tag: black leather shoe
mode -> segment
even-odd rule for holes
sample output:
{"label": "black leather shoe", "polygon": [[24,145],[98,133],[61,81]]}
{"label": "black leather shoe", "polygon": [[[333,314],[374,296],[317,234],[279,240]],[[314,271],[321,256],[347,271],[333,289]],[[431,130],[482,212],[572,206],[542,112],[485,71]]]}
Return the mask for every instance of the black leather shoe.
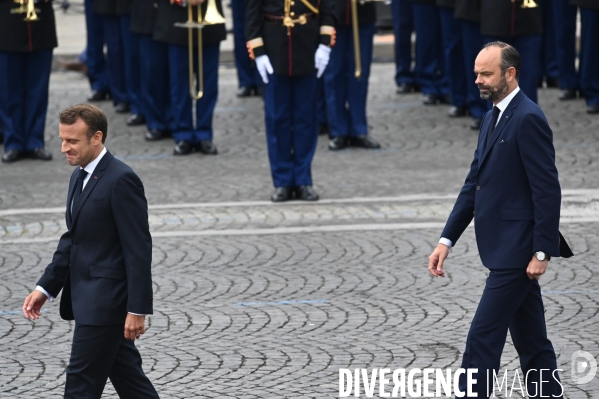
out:
{"label": "black leather shoe", "polygon": [[139,114],[132,114],[128,117],[127,122],[126,122],[128,126],[134,126],[141,125],[145,123],[145,118],[143,115]]}
{"label": "black leather shoe", "polygon": [[451,95],[447,94],[440,96],[439,98],[439,102],[442,104],[452,104],[452,102]]}
{"label": "black leather shoe", "polygon": [[274,202],[282,202],[287,201],[291,199],[291,194],[292,190],[290,188],[286,187],[276,187],[274,192],[271,197],[271,201]]}
{"label": "black leather shoe", "polygon": [[115,106],[115,112],[120,113],[126,113],[130,111],[130,109],[129,104],[125,103],[117,103]]}
{"label": "black leather shoe", "polygon": [[3,144],[4,140],[4,133],[0,131],[0,144]]}
{"label": "black leather shoe", "polygon": [[426,105],[436,105],[439,99],[436,95],[430,94],[424,94],[423,97],[423,104]]}
{"label": "black leather shoe", "polygon": [[350,145],[354,147],[358,147],[368,149],[378,149],[381,147],[379,143],[378,142],[367,135],[363,135],[361,136],[352,137],[348,140],[350,141]]}
{"label": "black leather shoe", "polygon": [[209,140],[201,140],[196,146],[196,150],[204,154],[210,155],[214,155],[218,154],[218,152],[216,146]]}
{"label": "black leather shoe", "polygon": [[161,139],[165,137],[167,135],[166,134],[163,130],[154,129],[147,131],[145,134],[145,140],[148,141],[156,141]]}
{"label": "black leather shoe", "polygon": [[461,117],[466,116],[467,112],[467,107],[463,106],[453,106],[449,109],[448,113],[448,117]]}
{"label": "black leather shoe", "polygon": [[295,199],[306,201],[316,201],[320,198],[319,197],[315,190],[314,190],[312,186],[300,186],[295,188]]}
{"label": "black leather shoe", "polygon": [[236,95],[238,96],[236,97],[249,97],[253,95],[254,91],[254,89],[250,87],[240,87],[237,91]]}
{"label": "black leather shoe", "polygon": [[559,87],[559,79],[555,77],[547,77],[546,76],[545,81],[547,88],[555,88]]}
{"label": "black leather shoe", "polygon": [[89,96],[88,95],[87,100],[91,102],[102,101],[109,99],[110,97],[109,93],[105,91],[95,90],[93,90]]}
{"label": "black leather shoe", "polygon": [[599,104],[592,104],[587,107],[587,113],[590,114],[598,114],[599,112]]}
{"label": "black leather shoe", "polygon": [[192,146],[190,142],[184,140],[180,140],[176,145],[174,149],[174,155],[187,155],[191,153],[192,151]]}
{"label": "black leather shoe", "polygon": [[43,148],[37,148],[32,151],[29,155],[30,158],[35,159],[47,161],[52,160],[52,155],[50,152]]}
{"label": "black leather shoe", "polygon": [[320,124],[319,125],[319,135],[325,135],[329,133],[329,131],[328,124],[324,123]]}
{"label": "black leather shoe", "polygon": [[561,90],[558,96],[559,100],[568,100],[575,99],[576,97],[576,90],[572,89],[563,89],[565,90]]}
{"label": "black leather shoe", "polygon": [[408,83],[403,83],[399,85],[398,84],[396,91],[397,94],[406,94],[410,93],[414,90],[414,86]]}
{"label": "black leather shoe", "polygon": [[2,162],[7,163],[11,163],[16,161],[20,159],[21,157],[21,153],[17,150],[13,149],[5,152],[2,157]]}
{"label": "black leather shoe", "polygon": [[261,85],[257,87],[256,86],[254,95],[259,97],[263,97],[264,95],[264,87],[265,86]]}
{"label": "black leather shoe", "polygon": [[328,144],[328,146],[329,150],[333,151],[337,151],[346,148],[348,144],[347,143],[347,138],[342,136],[338,136],[340,137],[335,137],[330,140]]}
{"label": "black leather shoe", "polygon": [[472,122],[470,126],[471,129],[474,130],[480,130],[480,127],[482,122],[482,118],[473,118]]}

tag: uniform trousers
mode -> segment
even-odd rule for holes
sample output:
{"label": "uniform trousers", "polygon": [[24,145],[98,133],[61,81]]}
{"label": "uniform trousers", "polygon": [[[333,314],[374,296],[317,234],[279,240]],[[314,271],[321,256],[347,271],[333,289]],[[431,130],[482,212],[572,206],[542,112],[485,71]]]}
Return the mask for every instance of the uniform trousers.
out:
{"label": "uniform trousers", "polygon": [[107,52],[107,68],[110,91],[112,99],[114,104],[123,103],[129,103],[129,99],[127,91],[123,42],[121,30],[120,20],[118,16],[101,15]]}
{"label": "uniform trousers", "polygon": [[576,70],[576,41],[577,7],[570,4],[568,0],[554,0],[551,2],[554,9],[554,20],[556,43],[556,47],[560,88],[563,89],[575,90],[579,89],[579,76]]}
{"label": "uniform trousers", "polygon": [[540,76],[539,72],[540,54],[542,43],[542,35],[527,35],[513,38],[505,37],[484,37],[485,43],[499,40],[511,45],[522,55],[521,60],[521,65],[520,76],[518,84],[521,89],[528,98],[537,103],[538,99],[537,87]]}
{"label": "uniform trousers", "polygon": [[246,45],[245,30],[245,0],[231,0],[231,6],[233,21],[234,49],[235,63],[236,64],[239,87],[246,87],[250,88],[264,85],[256,68],[252,64]]}
{"label": "uniform trousers", "polygon": [[141,100],[141,77],[140,70],[141,66],[140,51],[140,34],[130,31],[131,15],[120,15],[120,21],[124,60],[125,74],[127,95],[129,99],[131,114],[145,115],[143,108],[143,103]]}
{"label": "uniform trousers", "polygon": [[444,70],[444,62],[439,13],[438,7],[433,4],[425,3],[412,3],[412,7],[414,18],[414,22],[416,33],[416,58],[415,71],[416,82],[420,87],[424,95],[434,95],[440,97],[449,94],[449,89],[447,79]]}
{"label": "uniform trousers", "polygon": [[[220,43],[203,46],[203,79],[204,87],[203,96],[195,102],[196,123],[194,127],[193,114],[193,102],[190,96],[188,54],[188,46],[168,44],[169,73],[170,77],[171,108],[174,122],[173,139],[177,142],[184,140],[196,145],[202,140],[213,140],[212,119],[218,96],[218,72]],[[198,64],[194,62],[195,75],[198,76]],[[194,59],[197,59],[197,48],[194,52]]]}
{"label": "uniform trousers", "polygon": [[107,92],[109,91],[108,75],[106,65],[106,61],[104,53],[104,36],[102,18],[101,16],[93,12],[93,0],[84,0],[85,11],[86,31],[87,46],[86,49],[86,62],[91,89],[96,91]]}
{"label": "uniform trousers", "polygon": [[555,28],[554,9],[550,2],[546,2],[541,5],[543,13],[543,33],[542,38],[543,44],[541,48],[540,67],[541,74],[547,78],[552,78],[554,79],[559,77],[559,73],[557,55],[557,49]]}
{"label": "uniform trousers", "polygon": [[599,71],[598,67],[599,63],[599,10],[581,7],[581,37],[580,86],[585,95],[587,105],[592,105],[599,104]]}
{"label": "uniform trousers", "polygon": [[133,341],[124,338],[124,325],[100,326],[83,325],[76,323],[74,333],[70,359],[66,371],[65,399],[100,399],[108,377],[121,399],[145,398],[152,399],[160,398],[142,368],[142,359]]}
{"label": "uniform trousers", "polygon": [[44,134],[48,101],[49,83],[52,61],[52,49],[46,49],[30,52],[10,52],[0,51],[0,104],[0,125],[4,130],[4,151],[15,150],[21,152],[28,152],[40,148],[44,148]]}
{"label": "uniform trousers", "polygon": [[264,92],[265,108],[265,122],[268,153],[274,187],[312,186],[311,165],[315,153],[318,136],[318,126],[316,116],[316,73],[300,76],[290,76],[270,75]]}
{"label": "uniform trousers", "polygon": [[360,80],[355,77],[355,62],[352,26],[336,26],[336,33],[337,38],[335,45],[332,49],[329,63],[324,73],[325,97],[330,136],[335,137],[343,136],[348,137],[368,135],[368,126],[366,114],[366,109],[368,86],[373,49],[373,38],[375,30],[375,24],[360,24],[359,29],[359,38],[361,67],[362,71]]}
{"label": "uniform trousers", "polygon": [[464,67],[464,53],[460,21],[453,17],[454,10],[446,7],[439,7],[439,11],[443,41],[443,47],[445,59],[445,71],[448,81],[452,104],[461,107],[466,106],[467,93],[466,74],[466,70]]}
{"label": "uniform trousers", "polygon": [[141,101],[147,126],[149,130],[173,131],[173,126],[172,115],[170,103],[168,52],[168,44],[153,40],[150,34],[139,34],[140,52],[140,57],[143,61],[140,65],[141,97]]}
{"label": "uniform trousers", "polygon": [[412,10],[412,4],[410,0],[392,0],[391,7],[395,40],[394,44],[396,68],[395,80],[397,85],[408,84],[413,86],[416,84],[412,65],[412,33],[414,29]]}
{"label": "uniform trousers", "polygon": [[483,44],[483,39],[480,30],[480,24],[465,20],[460,20],[464,56],[467,93],[467,104],[472,118],[477,119],[482,119],[485,113],[491,109],[491,102],[484,100],[480,97],[480,91],[475,83],[476,77],[473,72],[474,68],[475,60]]}
{"label": "uniform trousers", "polygon": [[[529,279],[524,268],[517,269],[491,269],[487,279],[483,293],[469,330],[461,367],[467,369],[479,369],[474,378],[478,380],[473,391],[478,393],[478,399],[489,398],[487,390],[492,391],[493,371],[502,378],[504,372],[499,370],[501,357],[509,331],[518,354],[523,375],[528,373],[527,388],[530,394],[539,397],[539,386],[542,385],[542,393],[547,397],[562,398],[562,389],[551,374],[557,369],[556,356],[552,345],[547,335],[541,291],[538,281]],[[460,380],[460,390],[464,393],[466,386],[466,378],[462,373]],[[491,380],[487,382],[487,370]],[[551,370],[540,373],[540,369]],[[556,371],[555,376],[560,379]],[[544,382],[540,383],[541,377]]]}

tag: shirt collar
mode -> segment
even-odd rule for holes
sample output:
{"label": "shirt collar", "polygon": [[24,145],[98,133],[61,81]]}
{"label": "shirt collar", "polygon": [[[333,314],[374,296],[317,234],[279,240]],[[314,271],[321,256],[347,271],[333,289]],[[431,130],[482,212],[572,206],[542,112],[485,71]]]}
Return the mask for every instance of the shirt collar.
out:
{"label": "shirt collar", "polygon": [[509,104],[516,95],[520,90],[519,86],[518,85],[515,89],[502,100],[496,105],[500,110],[501,113],[503,113]]}
{"label": "shirt collar", "polygon": [[100,161],[107,152],[106,148],[104,147],[100,154],[84,168],[80,168],[85,170],[88,174],[88,176],[91,176]]}

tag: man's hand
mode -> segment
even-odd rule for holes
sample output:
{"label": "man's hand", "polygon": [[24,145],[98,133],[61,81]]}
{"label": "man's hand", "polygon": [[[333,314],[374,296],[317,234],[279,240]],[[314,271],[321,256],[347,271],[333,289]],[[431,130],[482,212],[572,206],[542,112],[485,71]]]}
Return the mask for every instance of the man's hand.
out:
{"label": "man's hand", "polygon": [[548,260],[540,261],[533,255],[533,256],[527,267],[526,272],[529,279],[533,279],[539,280],[541,276],[545,273],[548,266]]}
{"label": "man's hand", "polygon": [[43,305],[47,299],[46,295],[40,291],[35,290],[27,296],[24,302],[23,308],[23,312],[26,318],[33,320],[37,320],[41,315],[41,309]]}
{"label": "man's hand", "polygon": [[143,334],[145,333],[145,316],[139,316],[129,313],[128,314],[125,323],[124,334],[124,338],[134,341],[139,338]]}
{"label": "man's hand", "polygon": [[449,247],[443,244],[439,243],[429,258],[428,271],[435,277],[445,277],[444,271],[442,270],[444,261],[447,257],[449,253]]}

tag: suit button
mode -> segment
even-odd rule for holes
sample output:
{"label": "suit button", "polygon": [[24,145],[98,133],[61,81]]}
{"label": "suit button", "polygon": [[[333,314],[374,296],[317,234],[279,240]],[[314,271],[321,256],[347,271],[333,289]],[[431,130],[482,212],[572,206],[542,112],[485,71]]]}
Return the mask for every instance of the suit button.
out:
{"label": "suit button", "polygon": [[479,186],[477,186],[476,189],[478,191],[482,188]]}
{"label": "suit button", "polygon": [[77,242],[76,241],[72,241],[72,244],[75,248],[77,246]]}

